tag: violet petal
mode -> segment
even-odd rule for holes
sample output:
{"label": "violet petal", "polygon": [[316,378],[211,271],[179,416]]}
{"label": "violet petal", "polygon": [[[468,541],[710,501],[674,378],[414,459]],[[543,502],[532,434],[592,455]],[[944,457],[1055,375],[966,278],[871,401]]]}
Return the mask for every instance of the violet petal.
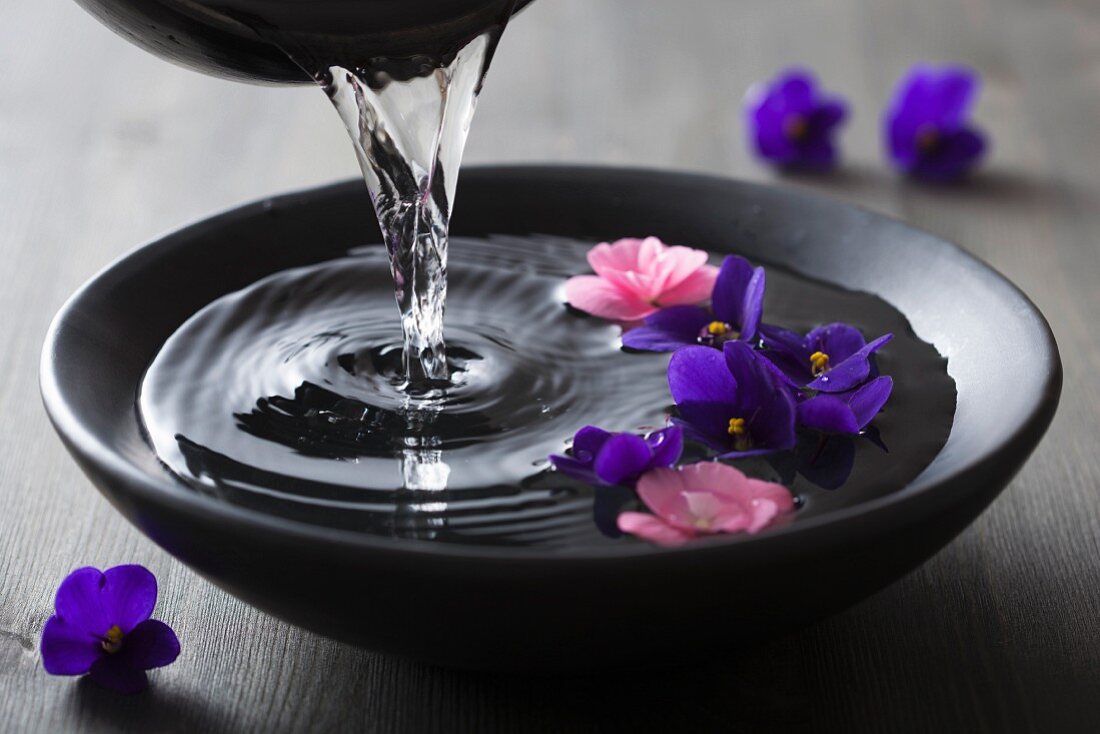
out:
{"label": "violet petal", "polygon": [[91,679],[102,687],[127,695],[137,693],[145,689],[149,683],[145,670],[132,668],[122,659],[115,655],[108,654],[101,657],[91,666],[90,673]]}
{"label": "violet petal", "polygon": [[111,627],[117,625],[124,634],[151,615],[156,602],[157,588],[156,579],[150,571],[139,565],[120,565],[103,572],[91,567],[78,568],[62,582],[55,599],[55,608],[58,615],[75,628],[83,628],[93,635],[103,635]]}
{"label": "violet petal", "polygon": [[[738,387],[736,381],[727,367],[723,353],[709,347],[697,346],[688,346],[674,353],[669,363],[668,372],[669,387],[674,401],[679,404],[694,402],[731,404],[736,396]],[[728,346],[738,342],[727,342]]]}
{"label": "violet petal", "polygon": [[820,351],[828,354],[834,365],[838,364],[851,356],[864,347],[866,343],[860,331],[851,325],[843,323],[832,323],[812,330],[806,337],[806,351],[810,353]]}
{"label": "violet petal", "polygon": [[588,425],[578,430],[574,437],[572,444],[573,457],[579,462],[590,465],[601,448],[610,439],[613,434],[596,426]]}
{"label": "violet petal", "polygon": [[94,662],[105,653],[98,638],[82,626],[78,627],[69,624],[56,614],[48,619],[43,630],[40,646],[43,665],[46,672],[55,675],[81,675],[87,673]]}
{"label": "violet petal", "polygon": [[157,597],[157,581],[153,573],[141,565],[121,565],[105,570],[104,575],[106,582],[104,589],[107,595],[104,601],[104,607],[111,618],[112,624],[118,625],[124,634],[129,633],[139,623],[149,619],[155,606]]}
{"label": "violet petal", "polygon": [[149,619],[140,623],[124,637],[122,647],[115,655],[130,668],[145,670],[165,666],[175,661],[180,651],[180,644],[174,631],[166,624],[158,620]]}
{"label": "violet petal", "polygon": [[812,440],[800,443],[797,450],[797,471],[813,484],[823,489],[832,490],[840,488],[848,479],[854,466],[855,456],[855,443],[849,436],[816,436]]}
{"label": "violet petal", "polygon": [[672,426],[649,434],[645,439],[652,452],[652,460],[649,468],[660,468],[672,466],[679,460],[683,452],[684,440],[684,431],[678,426]]}
{"label": "violet petal", "polygon": [[814,390],[831,393],[842,392],[852,389],[867,379],[871,372],[871,366],[869,360],[869,356],[893,339],[893,334],[887,334],[866,344],[849,357],[834,365],[827,371],[816,378],[807,387]]}
{"label": "violet petal", "polygon": [[975,130],[963,129],[943,136],[941,144],[935,154],[920,157],[913,166],[912,173],[916,176],[927,180],[944,182],[957,179],[970,170],[984,154],[986,145],[984,137]]}
{"label": "violet petal", "polygon": [[741,256],[729,255],[723,261],[715,285],[712,297],[712,309],[716,319],[740,328],[743,322],[744,314],[745,294],[755,273],[751,264]]}
{"label": "violet petal", "polygon": [[682,346],[696,344],[700,330],[713,319],[706,309],[695,306],[685,305],[665,308],[646,318],[644,325],[625,332],[622,337],[623,345],[629,348],[647,351],[674,351]]}
{"label": "violet petal", "polygon": [[746,287],[743,303],[741,309],[741,317],[738,327],[743,341],[751,341],[755,339],[758,329],[763,310],[763,305],[766,283],[765,271],[762,267],[754,268],[752,277]]}
{"label": "violet petal", "polygon": [[894,381],[888,375],[874,379],[858,389],[847,400],[860,429],[867,426],[881,410],[891,395]]}
{"label": "violet petal", "polygon": [[75,570],[64,579],[58,589],[55,598],[55,608],[58,616],[74,629],[84,629],[91,635],[102,635],[116,622],[108,615],[103,603],[104,589],[106,582],[104,575],[100,570],[92,567],[84,567]]}
{"label": "violet petal", "polygon": [[612,436],[601,448],[596,457],[593,467],[597,476],[602,481],[612,485],[620,484],[629,479],[635,477],[646,469],[652,458],[652,452],[645,440],[632,434],[620,433]]}
{"label": "violet petal", "polygon": [[775,388],[770,372],[762,368],[753,349],[743,342],[731,341],[724,345],[723,353],[726,367],[736,383],[737,391],[735,406],[742,409],[759,404]]}
{"label": "violet petal", "polygon": [[834,395],[822,394],[809,399],[798,405],[797,410],[798,421],[807,428],[825,433],[845,434],[852,435],[857,434],[860,428],[858,421],[852,409],[846,401]]}
{"label": "violet petal", "polygon": [[796,406],[789,392],[785,388],[773,385],[773,391],[760,405],[758,411],[749,424],[749,429],[755,443],[771,450],[785,450],[793,447],[797,443],[796,424]]}
{"label": "violet petal", "polygon": [[816,131],[827,132],[833,127],[844,121],[848,113],[847,103],[838,98],[823,100],[818,107],[812,113],[809,121],[811,129]]}

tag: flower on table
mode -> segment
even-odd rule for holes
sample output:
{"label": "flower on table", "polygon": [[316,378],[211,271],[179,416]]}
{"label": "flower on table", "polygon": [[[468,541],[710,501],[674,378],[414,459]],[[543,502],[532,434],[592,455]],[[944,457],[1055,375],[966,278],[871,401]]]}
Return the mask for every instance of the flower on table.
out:
{"label": "flower on table", "polygon": [[121,565],[102,571],[91,567],[80,568],[68,575],[60,585],[55,598],[55,614],[47,620],[41,637],[41,653],[45,671],[55,675],[88,675],[99,685],[127,694],[139,692],[147,686],[146,670],[171,664],[177,657],[181,648],[176,635],[167,624],[150,618],[157,599],[157,578],[147,569],[138,565]]}
{"label": "flower on table", "polygon": [[968,122],[971,107],[979,89],[980,79],[972,70],[957,66],[936,67],[919,63],[910,69],[900,81],[883,119],[885,141],[889,157],[898,168],[908,174],[931,181],[947,181],[959,178],[977,164],[986,149],[985,137]]}
{"label": "flower on table", "polygon": [[676,425],[653,432],[643,437],[628,433],[612,433],[594,426],[585,426],[576,433],[573,440],[571,456],[553,455],[548,457],[555,468],[571,477],[594,484],[617,485],[632,483],[641,475],[649,470],[671,466],[679,460],[683,450],[683,430]]}
{"label": "flower on table", "polygon": [[754,84],[746,94],[744,105],[745,122],[750,144],[761,159],[782,167],[808,169],[827,169],[834,165],[838,156],[833,139],[836,131],[847,115],[847,105],[840,96],[828,95],[821,91],[814,76],[805,70],[788,69],[769,82]]}
{"label": "flower on table", "polygon": [[668,367],[669,386],[680,415],[679,423],[685,427],[687,435],[720,452],[720,458],[735,458],[759,455],[792,448],[796,444],[795,421],[796,407],[788,387],[778,380],[772,367],[744,342],[730,340],[721,351],[701,346],[685,347],[674,353]]}
{"label": "flower on table", "polygon": [[761,325],[765,348],[761,353],[793,387],[831,393],[845,392],[857,387],[873,376],[872,355],[892,339],[893,334],[886,334],[868,343],[858,329],[845,323],[832,323],[812,330],[804,337],[791,331],[770,325]]}
{"label": "flower on table", "polygon": [[744,258],[737,256],[727,256],[722,263],[710,297],[711,305],[710,309],[695,305],[682,305],[665,308],[647,317],[643,325],[626,332],[623,336],[623,346],[644,351],[674,351],[685,345],[701,344],[718,347],[731,340],[752,341],[756,338],[762,312],[765,287],[765,270],[759,266],[755,268]]}
{"label": "flower on table", "polygon": [[800,425],[820,432],[834,434],[857,435],[870,423],[881,410],[892,393],[893,382],[890,377],[882,376],[871,380],[857,389],[839,393],[821,393],[800,403],[797,408],[797,420]]}
{"label": "flower on table", "polygon": [[679,246],[668,246],[654,236],[643,239],[622,239],[610,244],[602,243],[590,250],[586,258],[596,275],[581,275],[570,278],[565,285],[566,300],[575,308],[601,318],[617,321],[637,321],[665,306],[700,303],[710,297],[717,275],[717,268],[707,264],[708,255],[705,251]]}
{"label": "flower on table", "polygon": [[706,462],[688,465],[678,469],[656,469],[645,474],[638,481],[637,492],[641,500],[652,513],[626,512],[619,515],[618,526],[623,531],[664,546],[679,545],[700,536],[721,533],[756,533],[772,524],[783,515],[794,510],[795,505],[792,493],[782,485],[750,478],[735,468],[719,463]]}

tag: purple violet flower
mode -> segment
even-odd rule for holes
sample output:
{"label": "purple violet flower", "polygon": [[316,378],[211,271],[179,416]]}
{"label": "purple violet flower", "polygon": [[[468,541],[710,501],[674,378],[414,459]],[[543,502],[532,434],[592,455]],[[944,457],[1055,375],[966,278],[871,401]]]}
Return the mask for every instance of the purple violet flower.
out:
{"label": "purple violet flower", "polygon": [[612,433],[594,426],[585,426],[576,433],[573,440],[571,456],[553,455],[548,458],[556,469],[574,478],[594,484],[617,485],[632,483],[642,474],[652,469],[672,466],[679,460],[683,449],[683,432],[681,428],[673,426],[653,432],[643,437],[628,433]]}
{"label": "purple violet flower", "polygon": [[748,345],[739,340],[725,343],[722,352],[703,346],[687,346],[673,354],[668,369],[669,386],[680,413],[680,422],[687,430],[688,435],[721,452],[720,458],[739,458],[788,449],[795,445],[795,404],[788,388],[779,382],[770,366]]}
{"label": "purple violet flower", "polygon": [[744,110],[745,122],[750,144],[761,159],[782,167],[820,170],[832,167],[837,160],[837,150],[833,141],[834,132],[847,116],[847,105],[842,98],[821,93],[814,75],[805,70],[791,69],[783,72],[770,82],[754,84],[745,95]]}
{"label": "purple violet flower", "polygon": [[137,693],[148,685],[146,670],[168,665],[176,659],[180,651],[178,639],[172,629],[164,623],[150,618],[157,599],[157,578],[147,569],[138,565],[123,565],[111,568],[104,572],[92,567],[79,568],[68,575],[60,585],[55,598],[55,614],[47,620],[41,637],[41,653],[45,671],[55,675],[90,675],[91,679],[102,686],[127,694]]}
{"label": "purple violet flower", "polygon": [[899,83],[883,118],[885,140],[889,157],[900,170],[916,177],[933,181],[947,181],[959,178],[978,162],[986,148],[986,141],[980,131],[969,125],[968,117],[981,81],[976,73],[963,67],[949,66],[938,68],[920,63],[910,69]]}
{"label": "purple violet flower", "polygon": [[785,329],[769,325],[760,326],[765,348],[761,353],[793,387],[829,393],[839,393],[852,390],[874,376],[874,368],[871,360],[872,354],[893,339],[893,334],[887,334],[867,343],[857,328],[843,323],[834,323],[813,329],[804,337]]}
{"label": "purple violet flower", "polygon": [[754,268],[745,258],[730,255],[724,259],[712,292],[710,309],[689,305],[681,305],[664,308],[646,318],[643,325],[623,334],[623,346],[634,349],[659,352],[674,351],[682,346],[699,344],[718,347],[731,340],[750,342],[756,338],[762,312],[765,287],[765,270],[761,267]]}
{"label": "purple violet flower", "polygon": [[821,393],[802,402],[797,407],[797,418],[800,425],[823,433],[857,435],[875,418],[889,398],[892,392],[893,382],[890,377],[882,376],[874,379],[856,389],[841,393]]}

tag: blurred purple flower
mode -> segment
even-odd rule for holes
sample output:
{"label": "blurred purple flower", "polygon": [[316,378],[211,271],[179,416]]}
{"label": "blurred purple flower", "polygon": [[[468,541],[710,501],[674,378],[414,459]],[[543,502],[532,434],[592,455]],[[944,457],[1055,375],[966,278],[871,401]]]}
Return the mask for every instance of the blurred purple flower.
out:
{"label": "blurred purple flower", "polygon": [[754,84],[747,92],[744,103],[745,122],[750,144],[760,158],[781,167],[808,169],[828,169],[837,161],[837,150],[833,142],[834,132],[847,116],[847,106],[842,97],[824,94],[818,87],[816,79],[807,71],[799,69],[787,69],[770,82]]}
{"label": "blurred purple flower", "polygon": [[800,425],[820,432],[834,434],[857,435],[875,418],[889,398],[892,392],[893,382],[890,377],[883,376],[874,379],[856,389],[841,393],[821,393],[800,403],[797,408],[797,418]]}
{"label": "blurred purple flower", "polygon": [[769,325],[761,325],[765,348],[761,353],[793,387],[831,393],[846,392],[860,385],[875,375],[871,360],[872,354],[893,339],[893,334],[887,334],[867,343],[857,328],[843,323],[834,323],[813,329],[804,337],[785,329]]}
{"label": "blurred purple flower", "polygon": [[60,585],[55,598],[55,614],[47,620],[41,637],[41,653],[45,671],[55,675],[88,675],[98,684],[122,693],[137,693],[148,685],[146,670],[171,664],[177,657],[181,647],[172,629],[162,622],[150,619],[157,597],[157,578],[147,569],[137,564],[112,567],[104,573],[93,567],[80,568],[68,575]]}
{"label": "blurred purple flower", "polygon": [[623,346],[644,351],[674,351],[682,346],[698,344],[720,347],[727,341],[738,340],[750,342],[755,339],[762,312],[765,287],[765,273],[762,267],[754,268],[745,258],[730,255],[724,259],[713,288],[710,309],[689,305],[674,306],[662,309],[646,318],[643,325],[626,332],[623,337]]}
{"label": "blurred purple flower", "polygon": [[933,181],[947,181],[957,179],[978,163],[987,146],[983,134],[968,123],[969,113],[980,86],[980,78],[972,70],[957,66],[934,67],[926,64],[918,64],[911,68],[900,81],[883,119],[885,141],[888,155],[898,169],[917,178]]}
{"label": "blurred purple flower", "polygon": [[652,469],[673,466],[679,459],[683,449],[683,431],[675,426],[659,430],[642,437],[628,433],[612,433],[594,426],[585,426],[576,433],[573,440],[571,456],[553,455],[548,458],[556,469],[574,478],[594,484],[616,485],[632,483],[642,474]]}
{"label": "blurred purple flower", "polygon": [[725,343],[722,353],[704,346],[686,346],[672,355],[668,370],[669,386],[688,436],[704,443],[721,453],[720,458],[738,458],[788,449],[795,445],[795,404],[788,388],[779,383],[772,368],[748,345],[738,340]]}

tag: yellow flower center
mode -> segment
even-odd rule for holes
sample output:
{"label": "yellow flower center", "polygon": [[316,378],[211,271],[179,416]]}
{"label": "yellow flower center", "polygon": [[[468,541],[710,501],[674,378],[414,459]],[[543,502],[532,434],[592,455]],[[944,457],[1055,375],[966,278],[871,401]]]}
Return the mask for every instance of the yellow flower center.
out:
{"label": "yellow flower center", "polygon": [[809,127],[806,119],[803,115],[793,114],[786,117],[784,121],[784,132],[789,139],[796,141],[800,141],[806,138],[809,131]]}
{"label": "yellow flower center", "polygon": [[116,653],[121,647],[123,636],[122,631],[118,625],[114,625],[107,630],[101,643],[104,650],[109,653]]}
{"label": "yellow flower center", "polygon": [[734,438],[734,448],[738,451],[746,451],[753,447],[746,420],[743,418],[730,418],[727,431],[729,435]]}
{"label": "yellow flower center", "polygon": [[728,324],[718,321],[712,321],[706,328],[708,333],[713,336],[721,336],[726,334],[730,328]]}
{"label": "yellow flower center", "polygon": [[810,357],[811,372],[814,377],[818,376],[829,370],[829,355],[820,351],[815,351]]}
{"label": "yellow flower center", "polygon": [[940,132],[932,125],[926,123],[918,128],[916,135],[916,143],[918,150],[925,154],[930,153],[936,149],[940,142]]}

